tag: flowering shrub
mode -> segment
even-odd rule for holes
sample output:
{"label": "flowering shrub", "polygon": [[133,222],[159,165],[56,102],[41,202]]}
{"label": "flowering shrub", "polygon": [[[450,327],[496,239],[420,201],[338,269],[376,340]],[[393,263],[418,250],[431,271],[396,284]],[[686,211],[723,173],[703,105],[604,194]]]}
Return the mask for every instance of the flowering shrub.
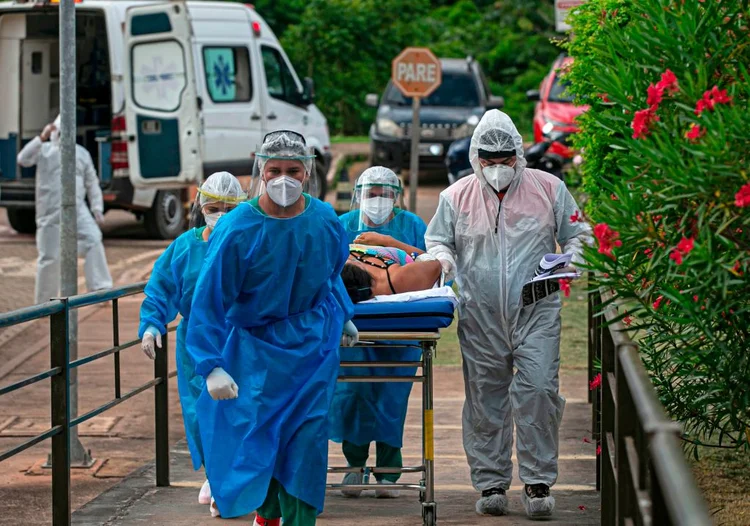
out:
{"label": "flowering shrub", "polygon": [[575,61],[567,75],[579,103],[592,107],[579,121],[582,128],[575,141],[584,151],[582,170],[588,220],[593,223],[596,245],[587,251],[587,259],[598,280],[596,286],[612,287],[622,305],[620,316],[641,346],[642,356],[666,409],[684,424],[685,438],[689,443],[748,448],[750,440],[750,282],[747,277],[750,265],[750,115],[747,108],[750,97],[750,1],[654,0],[634,3],[628,0],[589,0],[572,19],[575,36],[567,46]]}

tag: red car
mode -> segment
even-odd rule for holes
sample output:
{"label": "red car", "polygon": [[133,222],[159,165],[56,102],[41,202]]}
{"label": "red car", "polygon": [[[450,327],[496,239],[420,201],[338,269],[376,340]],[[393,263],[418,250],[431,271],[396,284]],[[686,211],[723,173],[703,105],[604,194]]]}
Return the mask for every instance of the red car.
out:
{"label": "red car", "polygon": [[[574,119],[589,108],[585,106],[577,106],[572,103],[572,96],[566,92],[569,83],[561,78],[561,74],[573,61],[572,57],[561,55],[553,64],[551,70],[541,83],[539,90],[531,90],[527,92],[527,99],[537,101],[535,108],[533,126],[535,144],[544,141],[548,135],[554,131],[560,131],[570,133],[576,132],[578,128]],[[566,159],[571,159],[575,153],[565,142],[554,142],[549,149],[549,153],[557,154]]]}

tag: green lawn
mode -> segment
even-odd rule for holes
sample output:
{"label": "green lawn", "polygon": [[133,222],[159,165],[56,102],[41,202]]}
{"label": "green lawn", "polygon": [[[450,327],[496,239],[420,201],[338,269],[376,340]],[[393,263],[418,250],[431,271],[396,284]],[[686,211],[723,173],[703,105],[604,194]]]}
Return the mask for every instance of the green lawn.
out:
{"label": "green lawn", "polygon": [[369,136],[343,136],[337,135],[331,137],[331,144],[346,143],[369,143]]}
{"label": "green lawn", "polygon": [[[571,294],[569,298],[563,298],[561,348],[561,367],[565,369],[586,369],[588,365],[587,350],[587,315],[586,282],[582,280],[572,284]],[[461,364],[460,350],[456,331],[457,327],[457,319],[451,326],[443,330],[438,345],[436,364],[443,365],[457,365]]]}

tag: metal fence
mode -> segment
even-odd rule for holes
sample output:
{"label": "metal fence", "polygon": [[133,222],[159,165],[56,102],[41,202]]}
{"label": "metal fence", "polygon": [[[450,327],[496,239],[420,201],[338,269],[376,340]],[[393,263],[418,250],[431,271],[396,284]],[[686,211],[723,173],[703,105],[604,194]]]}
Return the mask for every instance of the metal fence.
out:
{"label": "metal fence", "polygon": [[629,338],[622,323],[618,319],[618,311],[610,293],[597,291],[589,295],[589,337],[588,342],[590,379],[595,377],[595,363],[601,363],[601,386],[592,394],[594,435],[601,445],[601,453],[597,457],[597,489],[601,489],[601,525],[611,525],[706,526],[712,524],[705,501],[695,483],[680,442],[681,427],[666,415],[639,355],[638,345]]}
{"label": "metal fence", "polygon": [[[54,526],[70,525],[71,519],[71,485],[70,432],[72,428],[152,388],[155,390],[155,418],[156,486],[169,486],[168,397],[168,379],[177,373],[168,371],[168,337],[163,338],[163,349],[156,353],[154,364],[154,379],[124,394],[120,390],[120,352],[140,344],[140,340],[136,340],[120,343],[118,299],[142,293],[145,282],[117,289],[80,295],[14,311],[0,315],[0,329],[44,318],[50,318],[50,369],[12,384],[0,388],[0,397],[50,378],[51,427],[46,431],[9,450],[0,453],[0,462],[26,450],[47,439],[51,439],[52,517]],[[112,304],[113,325],[112,329],[113,345],[107,349],[74,361],[69,362],[69,315],[73,310],[108,302]],[[109,356],[113,356],[114,376],[114,399],[74,419],[70,419],[70,373],[76,368]]]}

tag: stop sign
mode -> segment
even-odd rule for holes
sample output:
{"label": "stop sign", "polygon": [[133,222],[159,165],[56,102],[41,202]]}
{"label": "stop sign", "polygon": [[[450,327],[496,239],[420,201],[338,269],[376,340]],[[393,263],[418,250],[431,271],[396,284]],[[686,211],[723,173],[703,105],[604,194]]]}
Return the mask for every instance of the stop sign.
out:
{"label": "stop sign", "polygon": [[403,50],[392,62],[392,80],[395,86],[407,97],[426,97],[439,87],[442,79],[442,73],[439,60],[428,48],[410,47]]}

